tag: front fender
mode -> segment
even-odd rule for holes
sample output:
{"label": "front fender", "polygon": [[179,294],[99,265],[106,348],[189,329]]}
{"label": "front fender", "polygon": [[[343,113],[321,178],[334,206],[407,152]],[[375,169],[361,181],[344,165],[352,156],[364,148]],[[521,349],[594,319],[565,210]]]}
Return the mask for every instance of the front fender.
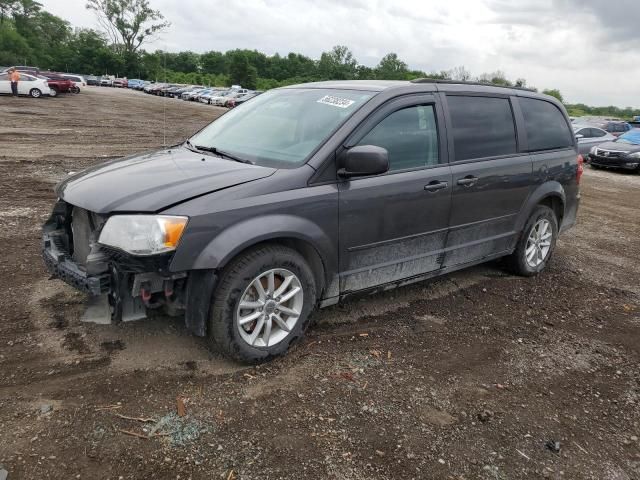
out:
{"label": "front fender", "polygon": [[317,225],[310,220],[292,215],[278,214],[273,214],[247,220],[233,225],[221,232],[214,238],[210,242],[197,257],[192,269],[219,269],[225,265],[240,252],[253,245],[264,241],[281,238],[293,238],[307,242],[315,248],[325,262],[331,258],[337,258],[335,246],[326,233]]}

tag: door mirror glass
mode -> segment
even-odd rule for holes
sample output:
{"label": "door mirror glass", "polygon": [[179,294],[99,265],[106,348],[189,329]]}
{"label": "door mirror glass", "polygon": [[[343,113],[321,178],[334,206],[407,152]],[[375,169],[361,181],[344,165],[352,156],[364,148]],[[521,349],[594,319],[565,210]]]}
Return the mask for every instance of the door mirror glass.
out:
{"label": "door mirror glass", "polygon": [[576,139],[580,140],[580,139],[584,138],[584,135],[582,134],[577,134],[575,135]]}
{"label": "door mirror glass", "polygon": [[372,145],[359,145],[351,148],[344,153],[341,157],[340,167],[338,171],[338,176],[345,177],[366,176],[386,173],[389,169],[388,151],[384,148]]}

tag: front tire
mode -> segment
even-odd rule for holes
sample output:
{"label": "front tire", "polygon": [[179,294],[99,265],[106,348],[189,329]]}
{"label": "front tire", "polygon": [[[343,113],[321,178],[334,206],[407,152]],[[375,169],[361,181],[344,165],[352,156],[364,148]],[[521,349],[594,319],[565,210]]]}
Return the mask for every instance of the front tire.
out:
{"label": "front tire", "polygon": [[277,245],[267,245],[254,248],[235,259],[225,268],[215,291],[209,320],[208,337],[210,345],[233,359],[248,363],[264,362],[286,353],[304,334],[310,324],[310,314],[316,303],[316,287],[312,271],[303,257],[293,249]]}
{"label": "front tire", "polygon": [[526,277],[534,276],[542,272],[550,260],[554,251],[558,234],[558,222],[554,210],[544,205],[538,205],[529,218],[524,228],[515,250],[510,256],[506,257],[507,267],[514,273]]}

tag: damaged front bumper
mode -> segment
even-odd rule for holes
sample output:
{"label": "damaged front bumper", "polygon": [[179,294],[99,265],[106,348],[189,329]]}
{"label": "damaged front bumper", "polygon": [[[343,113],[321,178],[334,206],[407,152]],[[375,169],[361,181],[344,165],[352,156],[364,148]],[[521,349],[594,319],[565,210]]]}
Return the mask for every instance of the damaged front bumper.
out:
{"label": "damaged front bumper", "polygon": [[200,336],[206,335],[210,304],[217,280],[216,272],[212,270],[194,270],[186,272],[172,272],[169,267],[174,253],[163,254],[146,257],[138,257],[98,243],[99,234],[108,217],[92,213],[59,200],[56,204],[50,217],[43,226],[42,253],[45,265],[54,278],[60,279],[77,289],[90,295],[93,299],[90,304],[103,306],[104,316],[99,323],[115,323],[145,318],[148,309],[164,308],[165,313],[174,316],[184,315],[186,327],[194,334]]}
{"label": "damaged front bumper", "polygon": [[69,253],[64,250],[63,237],[62,232],[56,231],[43,234],[43,246],[42,253],[45,266],[54,278],[59,278],[75,288],[90,295],[95,296],[110,293],[110,275],[106,274],[90,276],[76,263],[70,258]]}
{"label": "damaged front bumper", "polygon": [[184,309],[184,292],[187,276],[187,272],[177,273],[168,271],[172,254],[166,254],[149,257],[137,257],[115,249],[101,245],[97,242],[102,227],[107,218],[68,204],[61,200],[55,205],[51,216],[43,226],[42,245],[43,260],[52,277],[60,279],[77,289],[94,297],[104,296],[111,322],[118,322],[145,318],[147,309],[165,308],[169,314],[181,314]]}

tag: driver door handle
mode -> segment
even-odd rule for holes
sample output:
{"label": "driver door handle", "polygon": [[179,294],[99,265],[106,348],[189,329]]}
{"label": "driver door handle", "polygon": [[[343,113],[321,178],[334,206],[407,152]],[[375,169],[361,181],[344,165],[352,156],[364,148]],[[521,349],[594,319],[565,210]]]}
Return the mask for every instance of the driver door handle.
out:
{"label": "driver door handle", "polygon": [[457,184],[462,186],[466,186],[466,187],[474,185],[478,180],[478,178],[473,176],[468,176],[461,179],[457,180]]}

